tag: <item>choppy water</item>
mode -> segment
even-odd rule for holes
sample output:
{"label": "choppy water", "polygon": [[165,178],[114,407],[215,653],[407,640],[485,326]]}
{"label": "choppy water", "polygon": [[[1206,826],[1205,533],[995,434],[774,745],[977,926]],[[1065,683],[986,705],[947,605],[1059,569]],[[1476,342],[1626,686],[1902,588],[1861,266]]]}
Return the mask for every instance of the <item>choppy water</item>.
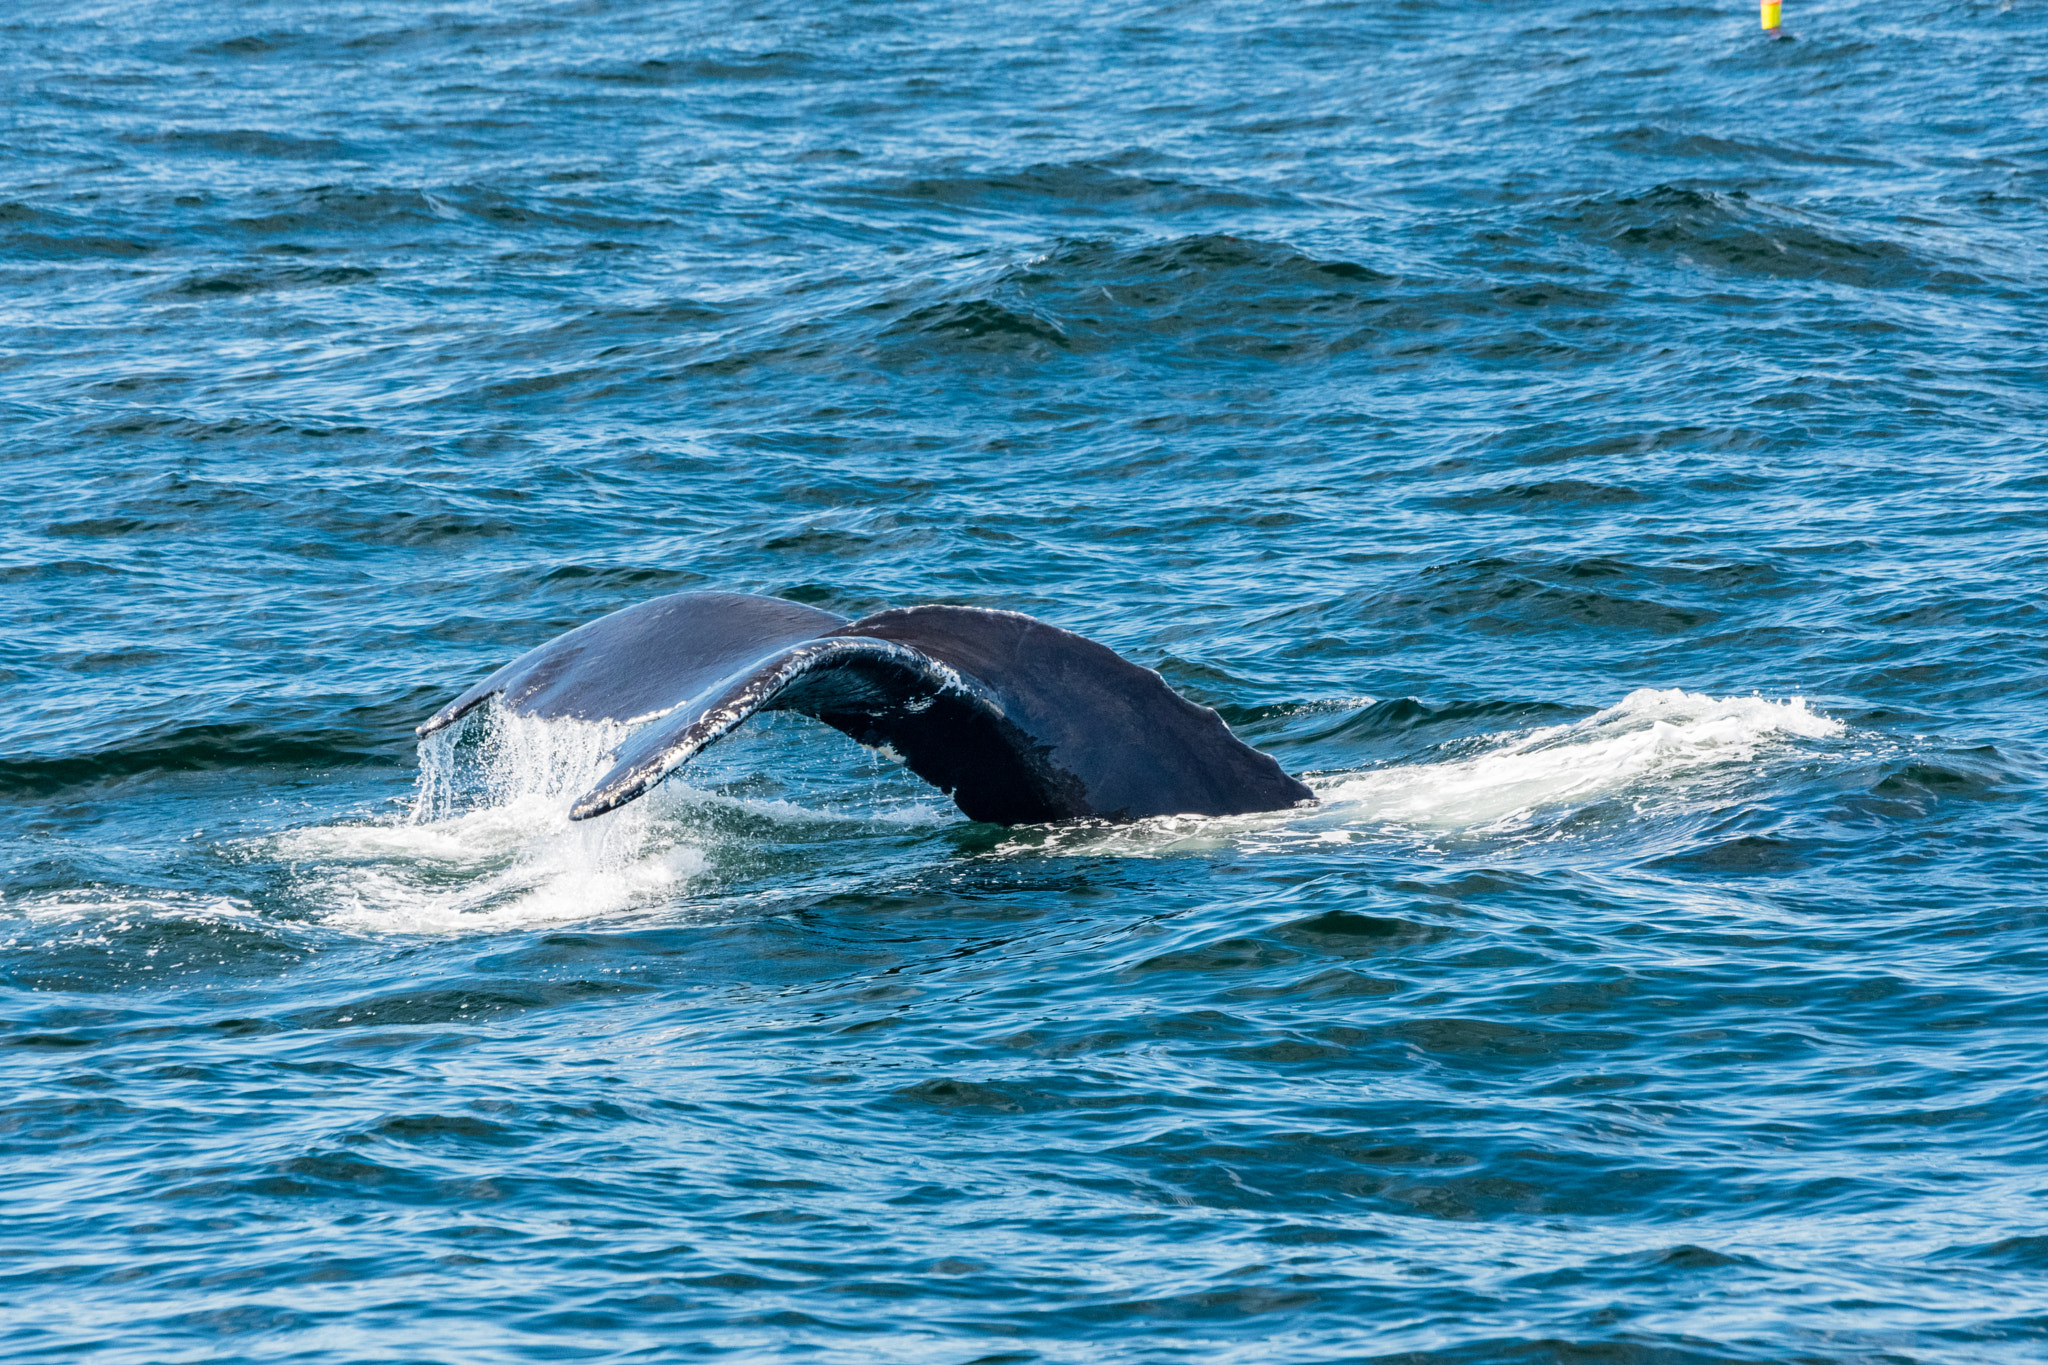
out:
{"label": "choppy water", "polygon": [[[1747,3],[1184,5],[24,4],[0,20],[0,583],[0,820],[0,1351],[10,1360],[1600,1361],[1973,1361],[2048,1358],[2048,798],[2041,765],[2048,676],[2048,22],[2043,5],[1795,0],[1772,44]],[[1023,609],[1104,640],[1212,706],[1322,793],[1313,812],[1108,828],[977,827],[891,764],[797,718],[763,723],[647,802],[588,825],[563,818],[605,736],[511,723],[417,753],[410,728],[470,680],[554,633],[623,604],[693,585],[781,594],[849,614],[929,600]]]}

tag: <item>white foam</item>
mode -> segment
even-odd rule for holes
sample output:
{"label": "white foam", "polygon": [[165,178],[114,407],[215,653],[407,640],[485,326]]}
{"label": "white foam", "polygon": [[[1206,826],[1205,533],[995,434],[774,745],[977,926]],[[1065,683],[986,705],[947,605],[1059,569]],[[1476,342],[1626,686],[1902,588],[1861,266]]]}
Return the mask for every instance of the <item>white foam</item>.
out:
{"label": "white foam", "polygon": [[[271,927],[247,900],[214,894],[86,887],[30,895],[0,904],[6,915],[43,927],[77,923],[88,929],[81,941],[105,942],[108,935],[132,930],[154,921],[270,930]],[[0,947],[16,946],[11,940],[0,943]]]}
{"label": "white foam", "polygon": [[1843,734],[1843,723],[1812,711],[1803,697],[1777,702],[1759,696],[1719,698],[1673,689],[1630,692],[1621,702],[1580,721],[1497,738],[1496,745],[1468,759],[1379,769],[1343,778],[1318,791],[1328,816],[1350,823],[1378,823],[1478,833],[1503,832],[1529,823],[1543,813],[1626,796],[1649,808],[1732,766],[1752,764],[1764,749],[1798,738],[1825,738]]}
{"label": "white foam", "polygon": [[[329,824],[295,830],[266,841],[268,853],[292,862],[298,890],[323,924],[360,933],[454,934],[593,920],[668,907],[709,874],[722,820],[702,818],[723,809],[744,811],[787,827],[853,821],[891,826],[938,824],[952,817],[929,800],[879,809],[863,783],[860,809],[815,809],[782,799],[718,797],[673,781],[599,818],[571,822],[569,808],[612,766],[614,752],[631,727],[566,720],[543,721],[493,708],[477,720],[427,737],[420,745],[419,772],[409,807],[391,818]],[[756,726],[756,741],[777,742],[770,726]],[[817,735],[782,736],[782,743],[814,743]]]}
{"label": "white foam", "polygon": [[575,822],[567,817],[574,800],[608,769],[624,727],[564,720],[544,721],[497,711],[487,717],[480,740],[463,740],[451,729],[421,742],[419,775],[410,809],[395,819],[300,828],[269,841],[274,853],[293,862],[299,890],[326,924],[361,932],[457,933],[593,919],[667,901],[709,862],[664,815],[672,804],[657,793],[598,820]]}

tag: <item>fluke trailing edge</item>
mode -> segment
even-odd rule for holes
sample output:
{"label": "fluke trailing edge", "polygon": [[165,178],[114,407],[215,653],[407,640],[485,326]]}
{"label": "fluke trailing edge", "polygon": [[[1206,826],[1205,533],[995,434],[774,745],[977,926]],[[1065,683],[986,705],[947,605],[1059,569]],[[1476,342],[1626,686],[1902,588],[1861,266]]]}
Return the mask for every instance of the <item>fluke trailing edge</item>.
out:
{"label": "fluke trailing edge", "polygon": [[572,819],[590,818],[634,800],[759,710],[787,710],[815,717],[868,746],[889,745],[919,777],[946,791],[969,818],[1006,825],[1083,817],[1126,819],[1181,813],[1221,815],[1283,809],[1315,798],[1270,757],[1240,742],[1214,711],[1180,698],[1155,671],[1136,666],[1101,644],[1020,613],[935,605],[886,610],[853,622],[786,600],[731,593],[681,593],[634,605],[570,631],[503,666],[444,707],[417,729],[422,737],[448,726],[493,695],[515,714],[642,725],[617,751],[615,765],[571,810]]}

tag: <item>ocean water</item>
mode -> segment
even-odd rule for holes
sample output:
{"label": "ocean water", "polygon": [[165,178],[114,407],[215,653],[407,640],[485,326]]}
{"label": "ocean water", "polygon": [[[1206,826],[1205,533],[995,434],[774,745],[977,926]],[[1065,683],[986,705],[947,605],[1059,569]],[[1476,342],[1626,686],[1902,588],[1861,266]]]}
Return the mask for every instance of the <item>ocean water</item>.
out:
{"label": "ocean water", "polygon": [[[0,15],[0,1240],[0,1355],[10,1361],[1600,1362],[1981,1362],[2048,1358],[2048,5],[1791,0],[1775,43],[1747,3],[700,3],[49,2]],[[497,717],[421,747],[411,727],[498,663],[606,610],[691,587],[779,594],[846,614],[934,601],[1030,611],[1152,666],[1318,790],[1313,810],[1013,829],[973,824],[894,763],[802,718],[766,717],[638,805],[575,825],[565,811],[616,735]]]}

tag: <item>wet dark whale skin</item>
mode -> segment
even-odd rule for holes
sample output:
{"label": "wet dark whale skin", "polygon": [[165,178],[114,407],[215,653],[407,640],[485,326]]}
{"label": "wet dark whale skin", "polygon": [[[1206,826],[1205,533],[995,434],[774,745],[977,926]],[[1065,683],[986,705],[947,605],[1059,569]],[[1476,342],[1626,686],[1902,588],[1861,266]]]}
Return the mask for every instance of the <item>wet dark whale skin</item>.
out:
{"label": "wet dark whale skin", "polygon": [[758,710],[790,710],[815,717],[867,745],[889,745],[913,772],[949,794],[968,818],[1008,825],[1085,818],[1127,820],[1169,814],[1232,815],[1289,808],[1315,798],[1273,759],[1238,740],[1214,711],[1178,696],[1161,677],[1094,641],[1019,613],[947,605],[885,610],[852,622],[785,600],[730,593],[683,593],[641,603],[568,632],[514,660],[456,698],[418,729],[422,736],[449,725],[491,696],[519,715],[648,723],[619,747],[616,764],[572,809],[572,818],[590,818],[633,800]]}
{"label": "wet dark whale skin", "polygon": [[450,724],[495,694],[510,711],[546,719],[635,721],[666,712],[768,653],[845,625],[843,618],[795,602],[746,594],[695,592],[666,595],[616,611],[569,631],[512,660],[447,704],[416,730],[422,737]]}

